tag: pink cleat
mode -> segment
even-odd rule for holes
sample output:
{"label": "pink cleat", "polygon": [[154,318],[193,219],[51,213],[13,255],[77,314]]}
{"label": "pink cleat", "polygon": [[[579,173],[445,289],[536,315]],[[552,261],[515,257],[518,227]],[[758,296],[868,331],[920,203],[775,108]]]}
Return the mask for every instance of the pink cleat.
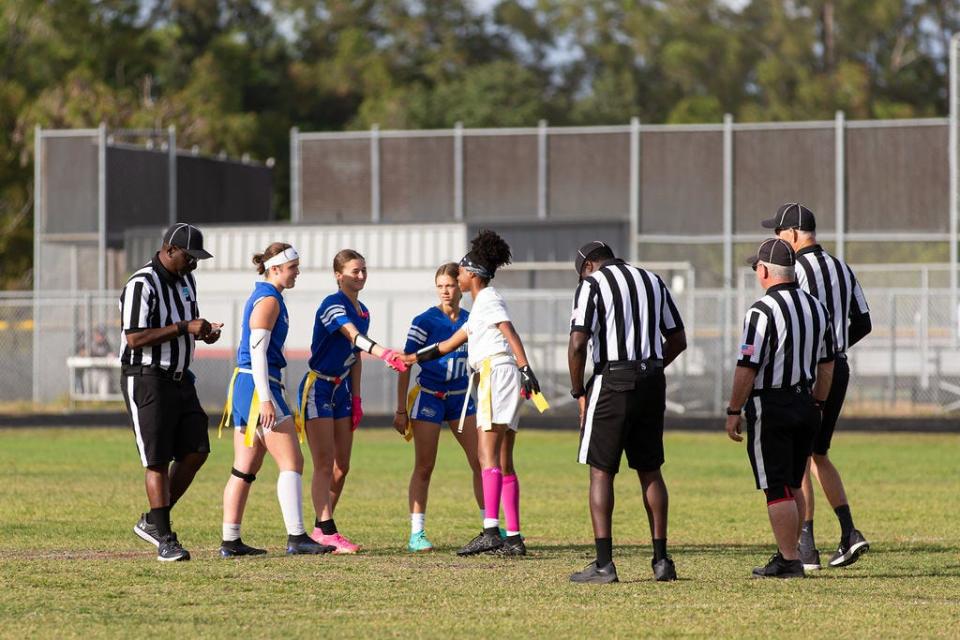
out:
{"label": "pink cleat", "polygon": [[310,537],[321,545],[327,545],[335,547],[334,554],[355,554],[362,548],[339,533],[328,535],[324,535],[319,527],[314,529]]}

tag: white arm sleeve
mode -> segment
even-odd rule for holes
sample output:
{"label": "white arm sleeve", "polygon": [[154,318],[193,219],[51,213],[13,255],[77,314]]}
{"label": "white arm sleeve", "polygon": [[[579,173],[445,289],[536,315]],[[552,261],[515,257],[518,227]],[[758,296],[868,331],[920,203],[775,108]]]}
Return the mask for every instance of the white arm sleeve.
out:
{"label": "white arm sleeve", "polygon": [[269,401],[273,402],[272,394],[270,388],[267,360],[267,351],[271,336],[271,330],[255,328],[250,330],[250,342],[251,368],[256,391],[261,402]]}

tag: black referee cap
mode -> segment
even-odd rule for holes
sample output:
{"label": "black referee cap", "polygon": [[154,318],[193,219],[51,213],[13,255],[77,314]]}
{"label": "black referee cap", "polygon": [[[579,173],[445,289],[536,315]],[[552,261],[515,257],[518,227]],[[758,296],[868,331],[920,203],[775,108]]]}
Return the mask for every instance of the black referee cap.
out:
{"label": "black referee cap", "polygon": [[610,249],[608,245],[600,241],[592,241],[583,245],[578,251],[575,260],[575,266],[578,276],[582,276],[582,269],[584,263],[591,253],[598,249],[605,248]]}
{"label": "black referee cap", "polygon": [[187,223],[176,223],[168,228],[163,235],[163,243],[169,245],[178,247],[184,250],[187,254],[196,259],[206,259],[214,257],[203,248],[203,234],[195,227]]}
{"label": "black referee cap", "polygon": [[765,220],[761,223],[764,228],[775,229],[790,229],[795,228],[804,231],[816,231],[816,223],[814,214],[809,208],[799,203],[787,203],[780,206],[775,216],[771,219]]}
{"label": "black referee cap", "polygon": [[771,264],[790,267],[795,265],[796,259],[795,253],[791,246],[786,242],[777,238],[770,238],[763,241],[760,245],[755,255],[748,258],[747,263],[755,269],[758,262],[765,262]]}

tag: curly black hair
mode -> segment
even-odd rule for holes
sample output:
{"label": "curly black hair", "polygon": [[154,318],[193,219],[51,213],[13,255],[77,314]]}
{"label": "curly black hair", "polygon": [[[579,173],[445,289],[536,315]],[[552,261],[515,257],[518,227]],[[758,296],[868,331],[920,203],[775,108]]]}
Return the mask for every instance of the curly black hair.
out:
{"label": "curly black hair", "polygon": [[500,266],[510,264],[512,257],[509,245],[494,231],[487,229],[481,229],[477,235],[471,242],[471,248],[468,257],[486,268],[493,274]]}

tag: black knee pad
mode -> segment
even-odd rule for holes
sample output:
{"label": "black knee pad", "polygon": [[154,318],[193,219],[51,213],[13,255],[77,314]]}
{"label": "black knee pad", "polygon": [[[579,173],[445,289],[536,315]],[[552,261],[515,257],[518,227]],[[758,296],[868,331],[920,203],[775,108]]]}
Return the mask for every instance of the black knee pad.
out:
{"label": "black knee pad", "polygon": [[768,505],[788,500],[795,500],[794,494],[790,487],[786,485],[780,485],[778,486],[770,487],[764,491]]}
{"label": "black knee pad", "polygon": [[256,480],[256,474],[244,473],[234,468],[231,469],[231,474],[243,480],[249,484]]}

